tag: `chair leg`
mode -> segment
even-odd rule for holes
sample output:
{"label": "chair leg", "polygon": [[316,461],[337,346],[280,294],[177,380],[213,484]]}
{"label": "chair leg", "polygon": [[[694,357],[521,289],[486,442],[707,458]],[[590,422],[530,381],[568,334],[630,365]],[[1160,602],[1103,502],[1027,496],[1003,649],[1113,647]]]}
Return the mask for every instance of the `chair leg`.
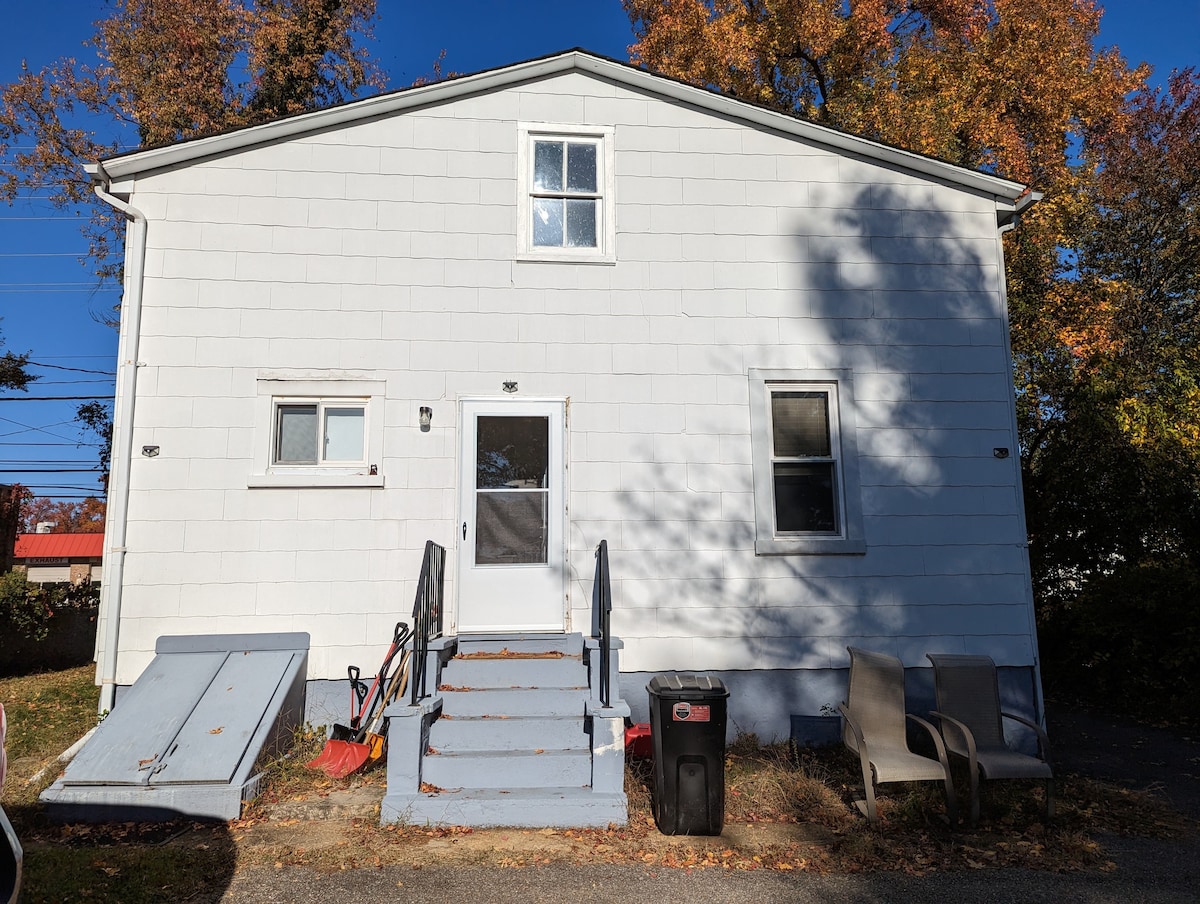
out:
{"label": "chair leg", "polygon": [[957,802],[952,779],[950,772],[947,770],[944,785],[945,783],[947,813],[950,827],[953,831],[958,822]]}
{"label": "chair leg", "polygon": [[1046,779],[1045,783],[1046,805],[1046,815],[1047,821],[1052,820],[1055,815],[1055,783],[1053,777]]}
{"label": "chair leg", "polygon": [[867,757],[860,757],[861,766],[864,783],[866,810],[866,817],[873,826],[879,823],[874,790],[874,776],[872,768]]}
{"label": "chair leg", "polygon": [[980,782],[977,768],[971,771],[969,788],[970,798],[969,826],[973,830],[977,827],[980,816]]}

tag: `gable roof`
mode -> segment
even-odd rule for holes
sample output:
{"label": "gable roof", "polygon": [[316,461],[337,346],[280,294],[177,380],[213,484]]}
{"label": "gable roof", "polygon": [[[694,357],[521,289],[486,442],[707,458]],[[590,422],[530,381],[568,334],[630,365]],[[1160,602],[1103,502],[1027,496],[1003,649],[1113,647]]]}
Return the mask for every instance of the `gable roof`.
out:
{"label": "gable roof", "polygon": [[104,535],[100,533],[52,533],[48,534],[19,534],[15,545],[14,558],[18,560],[33,558],[100,558],[103,554]]}
{"label": "gable roof", "polygon": [[1015,206],[1027,190],[1019,183],[864,138],[685,83],[581,49],[574,49],[543,57],[425,85],[407,88],[205,137],[120,154],[85,166],[94,181],[109,182],[167,166],[176,166],[262,144],[408,110],[570,72],[585,73],[652,95],[689,104],[730,118],[934,178],[969,190],[995,196],[997,201]]}

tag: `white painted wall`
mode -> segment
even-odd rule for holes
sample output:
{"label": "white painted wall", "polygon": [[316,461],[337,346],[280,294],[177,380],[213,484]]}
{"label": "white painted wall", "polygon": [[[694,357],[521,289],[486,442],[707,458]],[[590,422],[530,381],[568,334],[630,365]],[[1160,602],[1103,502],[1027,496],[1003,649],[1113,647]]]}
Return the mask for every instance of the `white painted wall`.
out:
{"label": "white painted wall", "polygon": [[[310,631],[310,678],[342,678],[348,662],[370,667],[382,654],[395,620],[409,613],[423,544],[428,537],[447,546],[454,575],[457,398],[500,394],[502,380],[518,380],[522,397],[570,397],[568,530],[574,628],[588,631],[594,544],[608,538],[625,670],[844,668],[847,642],[893,652],[917,666],[927,650],[989,652],[1004,666],[1033,663],[1031,593],[1019,504],[1017,455],[995,460],[992,447],[1016,448],[994,201],[576,73],[139,177],[130,199],[150,220],[134,446],[159,445],[160,456],[133,460],[118,682],[134,681],[163,633]],[[853,369],[867,555],[755,557],[747,370],[753,368]],[[265,373],[352,374],[386,383],[381,488],[248,488],[266,438],[256,420],[256,380]],[[617,264],[600,265],[517,262],[517,122],[615,126]],[[417,408],[434,408],[432,430],[418,431]]]}

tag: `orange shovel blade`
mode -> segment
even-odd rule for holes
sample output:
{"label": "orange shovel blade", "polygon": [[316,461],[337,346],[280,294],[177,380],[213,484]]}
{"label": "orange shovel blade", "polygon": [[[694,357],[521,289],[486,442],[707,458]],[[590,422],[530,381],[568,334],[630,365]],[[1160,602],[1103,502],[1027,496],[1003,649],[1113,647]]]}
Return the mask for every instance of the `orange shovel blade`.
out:
{"label": "orange shovel blade", "polygon": [[370,746],[348,741],[328,740],[320,755],[306,764],[308,768],[320,769],[332,778],[342,778],[359,769],[367,762],[371,752]]}

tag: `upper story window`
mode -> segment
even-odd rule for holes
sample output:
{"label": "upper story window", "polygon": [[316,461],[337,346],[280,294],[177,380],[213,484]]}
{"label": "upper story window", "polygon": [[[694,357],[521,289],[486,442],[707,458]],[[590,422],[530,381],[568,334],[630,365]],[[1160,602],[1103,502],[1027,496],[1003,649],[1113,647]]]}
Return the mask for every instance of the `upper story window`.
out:
{"label": "upper story window", "polygon": [[611,129],[587,129],[577,133],[526,126],[520,130],[521,208],[519,220],[521,231],[520,256],[527,259],[608,262],[614,260],[615,231],[614,227],[612,162],[613,146]]}
{"label": "upper story window", "polygon": [[774,371],[751,369],[751,410],[756,522],[756,552],[760,554],[831,554],[864,552],[851,379],[848,371]]}

